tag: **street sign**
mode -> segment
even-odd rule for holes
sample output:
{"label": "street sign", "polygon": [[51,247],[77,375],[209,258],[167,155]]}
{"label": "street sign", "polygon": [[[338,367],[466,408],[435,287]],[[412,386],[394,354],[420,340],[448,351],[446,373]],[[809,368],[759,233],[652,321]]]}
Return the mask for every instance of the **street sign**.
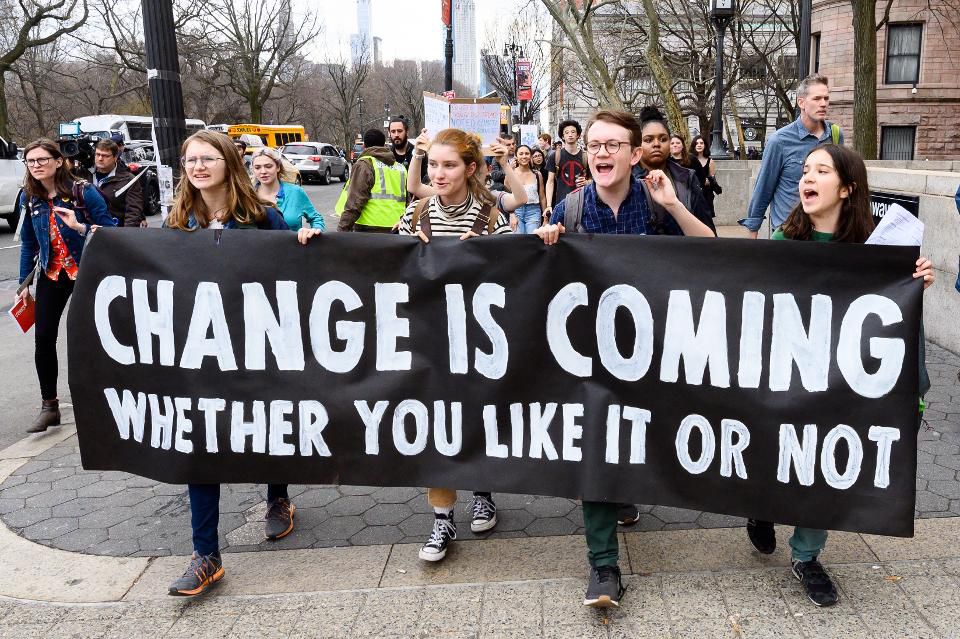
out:
{"label": "street sign", "polygon": [[901,193],[877,191],[870,190],[871,207],[872,213],[875,224],[879,224],[889,208],[892,204],[897,204],[901,206],[914,216],[919,218],[919,204],[920,200],[919,196],[906,195]]}

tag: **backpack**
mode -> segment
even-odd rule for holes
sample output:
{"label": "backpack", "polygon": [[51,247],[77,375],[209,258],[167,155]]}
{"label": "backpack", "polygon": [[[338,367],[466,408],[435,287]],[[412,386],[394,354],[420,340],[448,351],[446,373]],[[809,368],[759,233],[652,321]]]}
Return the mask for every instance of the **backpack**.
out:
{"label": "backpack", "polygon": [[[428,207],[430,199],[425,198],[418,201],[411,219],[411,233],[415,235],[418,222],[424,235],[429,239],[431,238],[431,230]],[[482,235],[482,230],[486,227],[488,236],[492,234],[500,214],[491,217],[492,204],[484,204],[478,213],[471,231],[478,235]]]}
{"label": "backpack", "polygon": [[565,205],[564,212],[564,227],[568,232],[583,233],[582,220],[584,193],[582,188],[578,188],[567,195],[564,201]]}
{"label": "backpack", "polygon": [[[87,211],[84,195],[84,189],[89,183],[83,179],[78,179],[73,182],[71,189],[71,199],[74,204],[74,212],[78,221],[85,222],[89,224],[94,224]],[[32,215],[32,197],[25,194],[25,205],[28,215]],[[80,213],[82,210],[82,219]]]}

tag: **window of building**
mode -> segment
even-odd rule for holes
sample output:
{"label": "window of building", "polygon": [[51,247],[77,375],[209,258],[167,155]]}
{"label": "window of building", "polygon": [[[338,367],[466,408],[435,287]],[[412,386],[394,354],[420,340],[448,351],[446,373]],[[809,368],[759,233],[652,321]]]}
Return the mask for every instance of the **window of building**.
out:
{"label": "window of building", "polygon": [[811,36],[812,42],[812,73],[816,73],[819,72],[820,60],[820,54],[821,34],[817,33]]}
{"label": "window of building", "polygon": [[916,128],[915,126],[883,126],[881,129],[881,147],[880,160],[914,160],[914,155]]}
{"label": "window of building", "polygon": [[920,61],[922,40],[922,24],[888,24],[887,41],[886,72],[885,83],[890,84],[915,84],[919,82]]}

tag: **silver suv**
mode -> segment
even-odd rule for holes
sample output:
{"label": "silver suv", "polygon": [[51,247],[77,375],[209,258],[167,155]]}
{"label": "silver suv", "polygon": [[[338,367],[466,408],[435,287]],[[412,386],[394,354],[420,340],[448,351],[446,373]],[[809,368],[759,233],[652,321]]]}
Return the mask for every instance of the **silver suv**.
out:
{"label": "silver suv", "polygon": [[304,182],[317,178],[321,184],[329,184],[333,177],[338,177],[342,183],[348,181],[350,170],[350,165],[338,152],[335,147],[329,144],[316,142],[300,142],[288,144],[282,147],[281,151],[293,164],[299,170]]}

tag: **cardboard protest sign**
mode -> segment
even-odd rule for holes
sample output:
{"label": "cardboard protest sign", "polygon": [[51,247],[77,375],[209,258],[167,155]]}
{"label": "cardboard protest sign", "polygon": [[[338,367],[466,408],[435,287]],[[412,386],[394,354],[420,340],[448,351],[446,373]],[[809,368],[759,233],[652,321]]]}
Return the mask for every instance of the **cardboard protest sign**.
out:
{"label": "cardboard protest sign", "polygon": [[484,146],[495,142],[500,133],[500,101],[496,98],[483,99],[477,98],[448,98],[424,91],[425,125],[431,138],[438,132],[446,128],[455,128],[479,135]]}

